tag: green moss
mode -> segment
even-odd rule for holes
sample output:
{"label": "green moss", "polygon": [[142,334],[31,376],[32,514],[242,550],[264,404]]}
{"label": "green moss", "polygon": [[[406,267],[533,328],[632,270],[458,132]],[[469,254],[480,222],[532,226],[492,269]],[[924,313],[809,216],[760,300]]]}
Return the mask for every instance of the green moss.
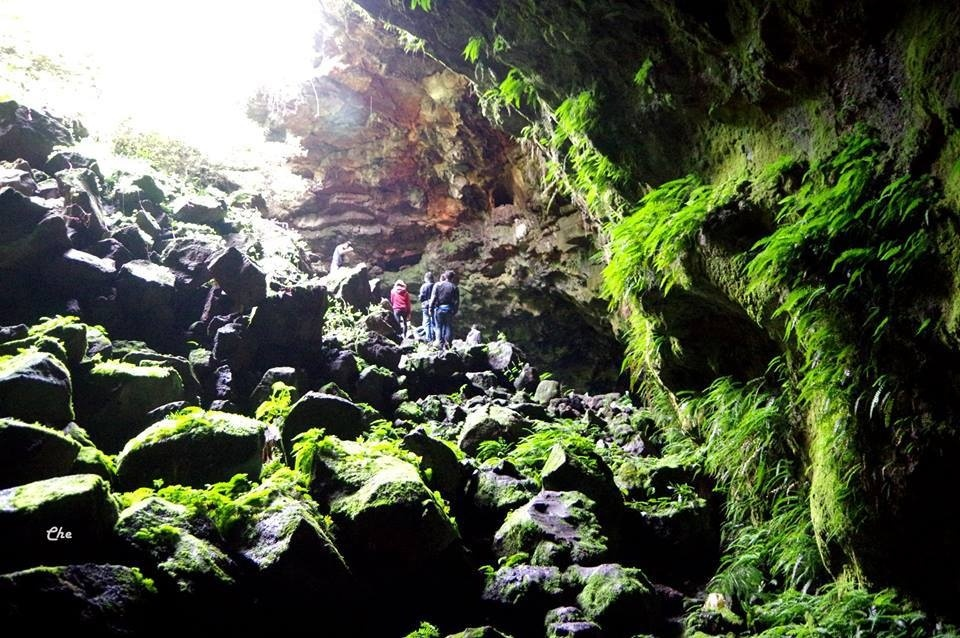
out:
{"label": "green moss", "polygon": [[235,414],[216,411],[207,411],[197,407],[188,407],[173,414],[143,431],[127,443],[122,454],[134,448],[169,438],[186,434],[198,429],[217,427],[218,430],[241,436],[249,435],[252,431],[259,431],[263,426],[261,422]]}
{"label": "green moss", "polygon": [[96,363],[92,369],[92,374],[105,377],[116,376],[126,376],[144,378],[165,378],[176,372],[167,367],[146,364],[140,365],[125,362],[118,360],[107,360]]}

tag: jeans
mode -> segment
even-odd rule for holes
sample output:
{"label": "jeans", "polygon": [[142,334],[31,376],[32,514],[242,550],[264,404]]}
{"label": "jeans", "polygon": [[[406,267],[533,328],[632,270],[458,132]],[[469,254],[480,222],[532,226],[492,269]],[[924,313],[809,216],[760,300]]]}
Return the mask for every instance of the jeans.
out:
{"label": "jeans", "polygon": [[436,320],[439,337],[442,346],[448,346],[452,344],[453,336],[453,310],[451,306],[447,305],[440,305],[436,311]]}
{"label": "jeans", "polygon": [[393,312],[395,318],[400,328],[400,332],[399,336],[402,338],[405,338],[407,333],[408,321],[409,316],[406,311],[402,310],[394,309]]}
{"label": "jeans", "polygon": [[425,309],[422,312],[422,324],[424,331],[425,341],[432,342],[435,338],[435,323],[432,311]]}

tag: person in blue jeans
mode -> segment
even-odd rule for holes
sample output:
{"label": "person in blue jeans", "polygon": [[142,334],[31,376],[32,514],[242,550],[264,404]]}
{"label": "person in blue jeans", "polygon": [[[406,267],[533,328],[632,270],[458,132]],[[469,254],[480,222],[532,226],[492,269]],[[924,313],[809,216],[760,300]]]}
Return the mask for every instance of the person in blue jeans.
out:
{"label": "person in blue jeans", "polygon": [[424,278],[419,293],[419,300],[421,304],[422,316],[423,337],[426,342],[433,342],[436,337],[435,324],[433,312],[430,306],[430,301],[435,283],[433,273],[428,271],[424,274]]}
{"label": "person in blue jeans", "polygon": [[441,274],[440,282],[435,285],[431,294],[430,305],[434,312],[438,332],[439,344],[442,351],[452,346],[453,334],[453,318],[458,312],[460,299],[459,290],[454,281],[455,273],[449,270]]}

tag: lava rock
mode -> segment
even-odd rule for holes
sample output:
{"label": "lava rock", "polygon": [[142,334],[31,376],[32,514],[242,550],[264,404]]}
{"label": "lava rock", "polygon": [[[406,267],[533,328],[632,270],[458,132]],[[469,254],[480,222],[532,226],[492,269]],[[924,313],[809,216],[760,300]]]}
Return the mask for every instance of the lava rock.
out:
{"label": "lava rock", "polygon": [[523,435],[528,422],[510,408],[496,405],[483,405],[478,409],[470,412],[465,419],[458,441],[459,447],[466,453],[470,455],[476,454],[480,444],[485,441],[495,441],[501,439],[506,442],[517,442]]}
{"label": "lava rock", "polygon": [[33,166],[43,166],[55,146],[66,146],[73,142],[72,135],[63,122],[41,111],[37,111],[21,105],[14,101],[9,100],[0,102],[0,160],[15,160],[21,157]]}
{"label": "lava rock", "polygon": [[228,480],[235,474],[242,473],[255,480],[259,477],[265,440],[265,426],[261,422],[234,414],[197,410],[193,412],[166,419],[152,425],[128,442],[117,458],[117,480],[126,489],[152,485],[155,479],[162,479],[165,484],[179,484],[201,487],[205,484]]}
{"label": "lava rock", "polygon": [[63,363],[49,353],[32,350],[28,350],[0,362],[0,415],[17,418],[27,422],[37,422],[49,425],[64,425],[74,418],[71,377]]}
{"label": "lava rock", "polygon": [[256,305],[265,299],[267,295],[267,285],[265,272],[245,255],[232,246],[211,256],[207,264],[207,269],[227,295],[237,304],[245,308],[249,308]]}
{"label": "lava rock", "polygon": [[292,453],[294,437],[312,428],[323,428],[326,433],[346,439],[357,438],[364,430],[366,425],[362,409],[351,401],[334,395],[317,392],[308,392],[294,404],[284,421],[281,431],[283,447],[289,458]]}
{"label": "lava rock", "polygon": [[210,196],[193,195],[188,197],[180,197],[171,204],[174,219],[185,222],[214,226],[223,222],[226,214],[226,204]]}
{"label": "lava rock", "polygon": [[13,419],[0,418],[0,489],[48,478],[70,474],[81,446],[72,439],[54,430],[35,424],[29,424]]}

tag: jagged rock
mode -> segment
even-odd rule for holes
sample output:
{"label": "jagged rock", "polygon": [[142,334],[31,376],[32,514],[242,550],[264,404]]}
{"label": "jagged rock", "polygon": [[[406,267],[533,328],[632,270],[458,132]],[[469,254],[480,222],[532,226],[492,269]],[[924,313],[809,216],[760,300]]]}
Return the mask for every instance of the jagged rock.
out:
{"label": "jagged rock", "polygon": [[157,332],[171,332],[174,317],[173,313],[176,278],[174,272],[167,267],[144,260],[135,260],[124,264],[121,268],[116,282],[117,294],[117,301],[124,314],[123,318],[127,323],[139,325],[141,332],[151,336]]}
{"label": "jagged rock", "polygon": [[100,181],[95,173],[85,168],[72,168],[59,171],[55,176],[64,199],[64,205],[68,213],[68,224],[72,245],[77,248],[84,248],[106,237],[107,227],[106,218],[100,196]]}
{"label": "jagged rock", "polygon": [[541,404],[545,405],[550,403],[550,401],[556,398],[560,395],[560,384],[558,381],[551,379],[544,379],[539,382],[534,394],[534,400]]}
{"label": "jagged rock", "polygon": [[226,213],[226,207],[224,203],[211,196],[193,195],[193,196],[177,198],[171,205],[174,218],[180,221],[214,226],[224,221]]}
{"label": "jagged rock", "polygon": [[1,344],[11,341],[25,339],[29,333],[29,328],[24,324],[18,324],[16,325],[0,327],[0,344]]}
{"label": "jagged rock", "polygon": [[0,415],[17,418],[29,422],[35,421],[48,425],[64,425],[75,417],[72,401],[72,385],[68,370],[58,359],[47,353],[28,349],[22,353],[0,361]]}
{"label": "jagged rock", "polygon": [[371,291],[368,270],[366,264],[360,264],[353,267],[343,268],[324,277],[322,281],[333,296],[342,300],[357,310],[365,312],[374,300]]}
{"label": "jagged rock", "polygon": [[538,384],[538,376],[534,367],[527,363],[524,363],[521,369],[513,381],[514,388],[519,391],[523,390],[528,392],[535,390]]}
{"label": "jagged rock", "polygon": [[49,262],[45,269],[45,276],[52,287],[64,289],[66,293],[81,294],[89,294],[90,289],[94,290],[111,282],[117,274],[116,264],[113,260],[100,258],[88,252],[73,249],[69,249],[57,258]]}
{"label": "jagged rock", "polygon": [[561,443],[555,443],[541,470],[541,483],[544,489],[556,491],[578,491],[590,498],[597,504],[599,515],[607,521],[620,515],[624,503],[622,495],[614,480],[613,473],[599,455],[580,451],[575,455],[568,452]]}
{"label": "jagged rock", "polygon": [[66,358],[61,360],[69,366],[74,366],[86,356],[88,349],[88,335],[98,331],[91,326],[66,318],[57,317],[42,319],[40,323],[33,326],[29,329],[30,336],[36,344],[44,337],[56,338],[62,344]]}
{"label": "jagged rock", "polygon": [[[93,255],[102,259],[110,260],[118,267],[119,267],[135,258],[125,246],[119,241],[111,237],[99,241],[88,247],[88,251]],[[136,257],[144,260],[147,257]]]}
{"label": "jagged rock", "polygon": [[33,166],[43,166],[54,146],[71,144],[73,140],[71,133],[61,121],[41,111],[37,111],[10,100],[0,102],[0,160],[15,160],[21,157]]}
{"label": "jagged rock", "polygon": [[523,551],[530,555],[532,564],[566,566],[574,563],[587,565],[600,563],[609,553],[608,542],[597,521],[594,502],[578,492],[559,492],[543,491],[527,503],[510,513],[494,537],[494,551],[497,556],[505,558]]}
{"label": "jagged rock", "polygon": [[[267,507],[259,510],[240,534],[239,553],[256,567],[257,586],[264,592],[271,592],[278,607],[287,607],[292,600],[315,604],[321,600],[324,607],[332,610],[345,603],[352,602],[357,596],[357,585],[344,559],[318,520],[318,513],[301,502],[286,496],[281,496],[272,500]],[[297,583],[295,588],[290,587],[290,583]]]}
{"label": "jagged rock", "polygon": [[358,361],[355,355],[348,350],[336,350],[324,353],[323,362],[320,372],[322,378],[328,379],[342,389],[348,392],[354,392],[360,375]]}
{"label": "jagged rock", "polygon": [[149,424],[147,414],[157,406],[184,399],[182,378],[172,367],[134,364],[115,360],[108,360],[94,364],[77,377],[78,394],[77,417],[98,447],[110,453],[118,452],[128,440]]}
{"label": "jagged rock", "polygon": [[482,441],[494,441],[501,439],[506,442],[515,442],[522,437],[527,423],[519,414],[509,408],[496,405],[483,405],[478,409],[469,413],[464,422],[458,441],[459,447],[468,454],[474,455]]}
{"label": "jagged rock", "polygon": [[128,252],[133,259],[144,260],[148,259],[154,242],[153,238],[138,227],[134,225],[125,225],[112,232],[112,237],[120,243]]}
{"label": "jagged rock", "polygon": [[208,263],[211,259],[222,247],[222,241],[215,237],[183,237],[170,240],[164,248],[161,254],[161,262],[174,271],[181,284],[190,287],[198,287],[210,279],[210,274],[208,270]]}
{"label": "jagged rock", "polygon": [[60,636],[73,634],[107,636],[146,635],[150,628],[156,629],[155,607],[157,592],[153,584],[135,567],[106,564],[79,564],[56,567],[37,567],[17,572],[0,575],[0,617],[11,627],[27,627],[38,636]]}
{"label": "jagged rock", "polygon": [[323,340],[323,319],[327,305],[327,289],[313,281],[292,287],[278,295],[270,296],[260,304],[249,320],[248,334],[256,349],[255,360],[265,367],[290,365],[314,369]]}
{"label": "jagged rock", "polygon": [[40,565],[53,565],[96,560],[104,554],[109,545],[117,515],[117,507],[110,493],[108,484],[99,476],[86,474],[57,477],[0,490],[0,544],[17,550],[0,553],[0,570],[14,570]]}
{"label": "jagged rock", "polygon": [[234,359],[241,347],[242,339],[244,328],[240,323],[228,323],[218,329],[214,336],[213,345],[213,355],[216,360],[221,361],[228,361]]}
{"label": "jagged rock", "polygon": [[274,384],[278,382],[282,382],[294,388],[291,392],[291,400],[295,402],[300,397],[298,387],[302,384],[298,371],[292,367],[275,367],[267,370],[251,393],[250,402],[254,408],[270,398]]}
{"label": "jagged rock", "polygon": [[207,539],[215,534],[210,523],[191,514],[185,506],[156,497],[149,497],[122,511],[116,524],[116,533],[129,552],[149,564],[155,564],[161,585],[170,585],[174,591],[191,596],[207,596],[225,593],[235,581],[236,568],[234,562],[219,548]]}
{"label": "jagged rock", "polygon": [[234,375],[230,365],[222,365],[213,370],[211,377],[211,388],[205,388],[205,395],[210,397],[211,401],[234,401],[238,394],[235,390],[234,385]]}
{"label": "jagged rock", "polygon": [[427,474],[426,483],[433,489],[438,490],[445,500],[454,502],[458,500],[464,477],[456,455],[445,443],[429,436],[422,428],[418,427],[405,435],[400,446],[421,458],[420,465],[422,470]]}
{"label": "jagged rock", "polygon": [[0,418],[0,488],[4,488],[71,473],[80,445],[70,438],[54,430],[35,424],[29,424],[13,419]]}
{"label": "jagged rock", "polygon": [[486,604],[497,623],[519,635],[534,635],[542,626],[544,614],[561,602],[565,589],[560,570],[552,566],[535,566],[522,564],[498,569],[496,573],[488,578],[481,597]]}
{"label": "jagged rock", "polygon": [[265,273],[250,259],[232,246],[224,250],[212,255],[207,263],[207,268],[218,284],[233,301],[244,308],[249,308],[256,305],[267,297],[267,285]]}
{"label": "jagged rock", "polygon": [[31,172],[27,170],[12,167],[0,163],[0,188],[8,187],[27,197],[34,196],[37,192],[37,184]]}
{"label": "jagged rock", "polygon": [[501,387],[500,379],[496,374],[490,371],[482,372],[467,372],[465,375],[471,386],[476,389],[481,393],[487,393]]}
{"label": "jagged rock", "polygon": [[52,178],[48,178],[37,182],[36,196],[46,199],[53,199],[60,198],[61,195],[58,182]]}
{"label": "jagged rock", "polygon": [[138,210],[135,219],[138,227],[155,241],[161,237],[162,233],[162,229],[156,218],[149,212],[144,210],[143,210]]}
{"label": "jagged rock", "polygon": [[129,441],[117,458],[117,481],[126,489],[152,485],[154,479],[162,479],[165,484],[181,484],[201,487],[206,484],[227,480],[237,473],[247,474],[252,480],[259,477],[265,440],[265,426],[261,422],[234,414],[196,409],[188,413],[172,417],[154,424]]}
{"label": "jagged rock", "polygon": [[604,635],[629,637],[642,632],[655,630],[658,621],[659,599],[650,582],[641,570],[622,566],[618,564],[605,564],[592,567],[572,566],[565,576],[583,585],[583,589],[577,597],[577,602],[587,618],[599,624],[604,629]]}
{"label": "jagged rock", "polygon": [[387,369],[372,365],[366,367],[361,371],[357,380],[354,398],[359,402],[366,402],[383,413],[388,413],[391,407],[391,397],[398,388],[397,378]]}
{"label": "jagged rock", "polygon": [[285,419],[281,430],[283,447],[288,456],[292,454],[294,437],[312,428],[323,428],[326,433],[346,439],[359,437],[365,428],[363,412],[356,404],[344,398],[318,392],[308,392],[295,403]]}
{"label": "jagged rock", "polygon": [[9,188],[1,188],[0,193],[0,270],[14,270],[30,272],[37,266],[53,256],[61,254],[71,247],[64,218],[38,203]]}
{"label": "jagged rock", "polygon": [[381,366],[391,370],[395,370],[399,367],[402,355],[399,348],[385,336],[371,332],[367,334],[366,339],[357,346],[358,352],[363,359],[375,365]]}
{"label": "jagged rock", "polygon": [[104,179],[97,160],[91,158],[74,151],[63,150],[52,153],[43,165],[43,170],[48,174],[53,175],[61,171],[72,169],[87,169],[97,177],[100,184]]}

